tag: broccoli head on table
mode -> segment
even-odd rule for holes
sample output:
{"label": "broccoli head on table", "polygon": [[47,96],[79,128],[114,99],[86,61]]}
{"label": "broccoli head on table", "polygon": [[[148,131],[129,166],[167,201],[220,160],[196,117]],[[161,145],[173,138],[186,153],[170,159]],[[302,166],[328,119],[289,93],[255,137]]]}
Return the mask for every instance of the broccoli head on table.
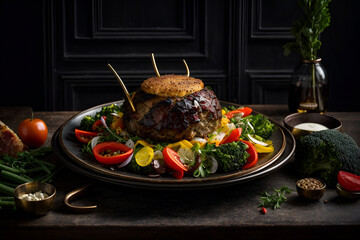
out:
{"label": "broccoli head on table", "polygon": [[296,147],[295,158],[296,167],[301,176],[310,176],[317,177],[325,181],[330,186],[335,186],[337,179],[337,173],[341,170],[360,175],[360,149],[351,137],[336,130],[324,130],[322,131],[314,132],[300,139]]}

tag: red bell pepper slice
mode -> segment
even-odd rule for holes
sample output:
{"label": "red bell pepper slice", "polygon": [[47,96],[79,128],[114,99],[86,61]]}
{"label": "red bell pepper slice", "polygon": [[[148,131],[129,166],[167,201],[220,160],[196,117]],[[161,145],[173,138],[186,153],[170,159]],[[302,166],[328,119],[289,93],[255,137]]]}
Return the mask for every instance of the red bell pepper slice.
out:
{"label": "red bell pepper slice", "polygon": [[180,180],[181,179],[184,177],[184,171],[182,170],[180,171],[174,171],[174,173],[172,175],[176,178]]}
{"label": "red bell pepper slice", "polygon": [[258,159],[258,154],[254,146],[251,142],[244,140],[239,139],[239,141],[240,141],[248,145],[247,152],[247,153],[251,155],[248,157],[247,161],[243,167],[241,168],[243,169],[247,169],[251,167],[257,163]]}
{"label": "red bell pepper slice", "polygon": [[165,147],[162,152],[165,164],[170,168],[175,171],[186,171],[188,170],[185,166],[181,161],[179,156],[176,151],[175,151],[168,147]]}
{"label": "red bell pepper slice", "polygon": [[[100,118],[99,120],[95,121],[93,125],[92,126],[92,131],[95,132],[102,132],[106,129],[105,128],[102,123]],[[105,116],[101,117],[104,118],[105,121],[107,117]]]}
{"label": "red bell pepper slice", "polygon": [[[133,149],[132,149],[125,145],[121,143],[117,142],[104,142],[98,144],[93,148],[93,152],[95,159],[101,163],[106,164],[118,164],[123,162],[129,158],[133,152]],[[109,152],[110,155],[117,151],[119,151],[122,153],[112,156],[105,156],[104,152]]]}
{"label": "red bell pepper slice", "polygon": [[98,133],[90,132],[77,129],[75,129],[75,133],[76,137],[80,142],[84,143],[88,143],[90,140],[98,135]]}
{"label": "red bell pepper slice", "polygon": [[339,183],[345,190],[350,191],[354,191],[359,192],[360,190],[360,176],[347,172],[343,171],[339,171],[337,177],[337,179]]}
{"label": "red bell pepper slice", "polygon": [[252,109],[248,107],[243,107],[245,108],[238,109],[231,111],[224,115],[229,119],[233,118],[235,114],[241,113],[243,114],[242,117],[245,117],[251,114],[252,110]]}
{"label": "red bell pepper slice", "polygon": [[242,131],[242,128],[237,128],[233,130],[228,137],[223,139],[220,143],[220,145],[236,141],[237,140],[238,140],[241,135]]}

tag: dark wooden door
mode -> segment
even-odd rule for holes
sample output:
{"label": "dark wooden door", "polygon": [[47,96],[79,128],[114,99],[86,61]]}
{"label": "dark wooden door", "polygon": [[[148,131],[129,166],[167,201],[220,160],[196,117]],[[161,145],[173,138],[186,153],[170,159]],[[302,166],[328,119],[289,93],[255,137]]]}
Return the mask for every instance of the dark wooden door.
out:
{"label": "dark wooden door", "polygon": [[[190,68],[191,76],[202,79],[206,85],[211,86],[220,99],[241,104],[287,104],[289,76],[299,60],[296,54],[287,57],[283,56],[283,45],[292,39],[290,32],[291,23],[300,17],[302,13],[295,0],[140,0],[61,0],[55,1],[19,0],[13,1],[1,0],[0,15],[2,22],[0,80],[4,88],[18,88],[21,97],[15,96],[9,91],[2,94],[0,98],[2,105],[29,105],[39,110],[81,110],[99,104],[124,98],[123,93],[115,78],[106,66],[109,62],[116,69],[130,91],[135,90],[143,80],[154,75],[149,54],[155,53],[160,74],[186,74],[182,59],[186,60]],[[360,21],[358,12],[360,1],[332,1],[330,8],[332,19],[331,25],[322,36],[323,45],[318,55],[323,58],[323,64],[328,71],[330,84],[330,95],[329,110],[344,110],[351,111],[360,110],[360,101],[356,98],[360,83],[356,80],[357,75],[359,48],[356,37]],[[16,64],[8,60],[17,60]]]}

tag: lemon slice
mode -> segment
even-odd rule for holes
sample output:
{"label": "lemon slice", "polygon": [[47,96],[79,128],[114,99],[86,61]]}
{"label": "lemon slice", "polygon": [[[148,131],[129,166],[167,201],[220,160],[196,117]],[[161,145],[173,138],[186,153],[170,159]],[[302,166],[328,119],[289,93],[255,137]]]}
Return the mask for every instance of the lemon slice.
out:
{"label": "lemon slice", "polygon": [[142,149],[138,151],[135,155],[135,159],[138,165],[142,167],[148,166],[152,161],[154,156],[154,150],[150,147],[143,147]]}

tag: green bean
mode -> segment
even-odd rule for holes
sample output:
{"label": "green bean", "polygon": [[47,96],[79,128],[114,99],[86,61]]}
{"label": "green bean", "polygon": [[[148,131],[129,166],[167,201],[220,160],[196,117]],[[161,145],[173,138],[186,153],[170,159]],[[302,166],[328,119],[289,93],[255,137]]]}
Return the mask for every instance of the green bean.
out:
{"label": "green bean", "polygon": [[15,206],[15,202],[13,201],[0,201],[0,206]]}
{"label": "green bean", "polygon": [[33,180],[26,176],[22,176],[3,170],[1,172],[1,176],[3,176],[5,178],[14,182],[22,184],[23,183],[32,182]]}
{"label": "green bean", "polygon": [[14,173],[18,173],[16,174],[21,173],[21,171],[17,169],[11,167],[1,164],[0,165],[0,171],[1,169],[4,170]]}
{"label": "green bean", "polygon": [[0,183],[0,192],[7,195],[12,196],[13,196],[14,190],[15,189]]}
{"label": "green bean", "polygon": [[27,169],[26,168],[25,173],[30,173],[39,172],[45,170],[41,167],[35,167],[33,168]]}
{"label": "green bean", "polygon": [[10,187],[14,188],[18,186],[18,184],[12,183],[6,181],[0,180],[0,183]]}
{"label": "green bean", "polygon": [[6,196],[0,196],[0,201],[13,201],[14,199],[14,197]]}

